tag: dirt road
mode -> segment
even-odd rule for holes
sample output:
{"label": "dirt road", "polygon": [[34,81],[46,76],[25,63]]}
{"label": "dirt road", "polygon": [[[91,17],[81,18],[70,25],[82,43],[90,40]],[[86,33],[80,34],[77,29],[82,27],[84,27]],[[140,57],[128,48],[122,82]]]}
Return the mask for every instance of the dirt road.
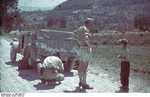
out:
{"label": "dirt road", "polygon": [[[89,90],[85,90],[78,87],[78,81],[79,83],[77,72],[76,70],[72,70],[70,73],[64,72],[65,78],[61,83],[54,84],[52,83],[46,84],[46,85],[41,83],[40,78],[37,72],[38,71],[34,69],[28,70],[18,70],[18,60],[22,58],[22,57],[19,53],[17,56],[17,61],[13,63],[11,62],[10,61],[10,46],[8,41],[6,40],[1,36],[0,37],[0,73],[1,71],[0,77],[1,75],[0,90],[2,92],[8,92],[35,93],[63,93],[61,92],[70,93],[115,93],[119,88],[121,86],[120,81],[120,75],[119,77],[120,69],[118,68],[110,67],[106,69],[100,67],[102,66],[99,64],[106,64],[107,67],[107,62],[103,61],[99,61],[94,55],[92,60],[90,65],[89,65],[87,77],[87,82],[95,89]],[[141,73],[139,72],[134,72],[131,70],[130,74],[130,78],[129,93],[138,93],[136,92],[145,93],[150,92],[150,75]],[[99,65],[101,66],[96,67],[98,65]]]}

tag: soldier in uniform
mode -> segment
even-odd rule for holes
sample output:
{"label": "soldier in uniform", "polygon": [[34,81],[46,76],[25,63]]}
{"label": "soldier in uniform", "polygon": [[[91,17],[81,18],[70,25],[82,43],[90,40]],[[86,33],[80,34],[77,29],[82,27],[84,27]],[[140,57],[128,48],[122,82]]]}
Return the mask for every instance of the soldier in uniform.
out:
{"label": "soldier in uniform", "polygon": [[93,88],[89,86],[86,82],[86,74],[89,62],[92,57],[91,55],[92,55],[91,41],[90,38],[90,31],[93,25],[93,21],[95,21],[91,18],[87,18],[85,21],[85,26],[82,26],[80,27],[76,30],[74,32],[72,36],[77,45],[77,53],[79,57],[79,66],[78,70],[79,82],[79,86],[82,86],[83,89],[93,89]]}
{"label": "soldier in uniform", "polygon": [[52,56],[49,56],[45,58],[43,64],[39,63],[37,67],[38,71],[40,75],[41,81],[45,83],[45,82],[49,80],[52,81],[60,81],[64,80],[64,75],[58,72],[63,72],[64,70],[63,64],[59,57],[57,57],[55,53],[52,53]]}

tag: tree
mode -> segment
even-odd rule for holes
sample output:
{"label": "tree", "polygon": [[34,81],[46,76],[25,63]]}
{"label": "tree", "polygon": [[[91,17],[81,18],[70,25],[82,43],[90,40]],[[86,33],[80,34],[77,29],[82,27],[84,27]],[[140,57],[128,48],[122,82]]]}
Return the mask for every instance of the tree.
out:
{"label": "tree", "polygon": [[62,28],[66,28],[66,24],[67,22],[65,18],[66,17],[62,17],[61,19],[60,17],[59,23]]}
{"label": "tree", "polygon": [[9,33],[12,29],[14,27],[18,27],[22,24],[20,23],[23,23],[23,18],[21,16],[19,11],[21,11],[17,8],[18,2],[18,0],[1,0],[0,4],[1,6],[0,11],[1,15],[0,13],[1,17],[0,22],[0,27],[4,29],[5,33]]}
{"label": "tree", "polygon": [[145,16],[142,14],[138,14],[140,15],[136,15],[134,18],[134,27],[138,29],[140,29],[140,31],[144,31],[144,33],[147,29],[148,30],[149,19]]}
{"label": "tree", "polygon": [[47,25],[48,26],[50,27],[54,25],[54,21],[55,20],[52,19],[48,20]]}

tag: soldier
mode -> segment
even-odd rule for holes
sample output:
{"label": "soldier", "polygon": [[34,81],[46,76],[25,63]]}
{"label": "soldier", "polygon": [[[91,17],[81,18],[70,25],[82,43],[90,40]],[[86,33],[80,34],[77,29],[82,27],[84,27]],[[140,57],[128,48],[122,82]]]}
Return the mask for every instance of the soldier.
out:
{"label": "soldier", "polygon": [[79,86],[82,86],[83,89],[93,89],[93,88],[89,86],[86,82],[86,75],[87,69],[89,62],[92,57],[91,55],[92,55],[91,41],[90,38],[90,31],[93,25],[93,21],[95,21],[91,18],[87,18],[85,21],[85,26],[82,26],[80,27],[76,30],[74,32],[72,36],[77,45],[77,53],[79,57],[79,66],[78,70],[79,82]]}
{"label": "soldier", "polygon": [[120,77],[122,86],[119,88],[124,91],[128,91],[129,90],[128,85],[129,87],[129,78],[130,68],[130,64],[129,59],[130,61],[129,51],[126,46],[128,42],[128,40],[126,39],[120,39],[119,38],[118,43],[120,43],[121,49],[121,54],[117,56],[121,61],[121,70]]}
{"label": "soldier", "polygon": [[59,60],[61,59],[57,57],[55,53],[52,53],[52,56],[49,56],[44,59],[43,64],[39,63],[37,67],[39,73],[41,78],[41,81],[45,83],[45,81],[49,81],[47,80],[54,81],[60,81],[64,80],[64,75],[60,73],[57,72],[63,72],[64,70],[63,64],[61,60]]}

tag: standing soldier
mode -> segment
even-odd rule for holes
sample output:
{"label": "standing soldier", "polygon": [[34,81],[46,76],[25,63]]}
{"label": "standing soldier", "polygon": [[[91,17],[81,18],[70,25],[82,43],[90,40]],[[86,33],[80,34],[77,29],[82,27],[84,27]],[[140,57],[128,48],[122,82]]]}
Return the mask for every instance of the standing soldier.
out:
{"label": "standing soldier", "polygon": [[93,88],[89,86],[86,82],[86,75],[88,64],[91,58],[92,58],[91,54],[92,56],[92,50],[91,46],[90,33],[91,28],[93,25],[93,21],[95,21],[91,18],[87,18],[85,21],[85,26],[82,26],[80,27],[76,30],[74,32],[72,36],[77,45],[77,53],[79,57],[79,62],[80,60],[79,65],[78,71],[79,81],[79,86],[82,86],[83,89],[93,89]]}

